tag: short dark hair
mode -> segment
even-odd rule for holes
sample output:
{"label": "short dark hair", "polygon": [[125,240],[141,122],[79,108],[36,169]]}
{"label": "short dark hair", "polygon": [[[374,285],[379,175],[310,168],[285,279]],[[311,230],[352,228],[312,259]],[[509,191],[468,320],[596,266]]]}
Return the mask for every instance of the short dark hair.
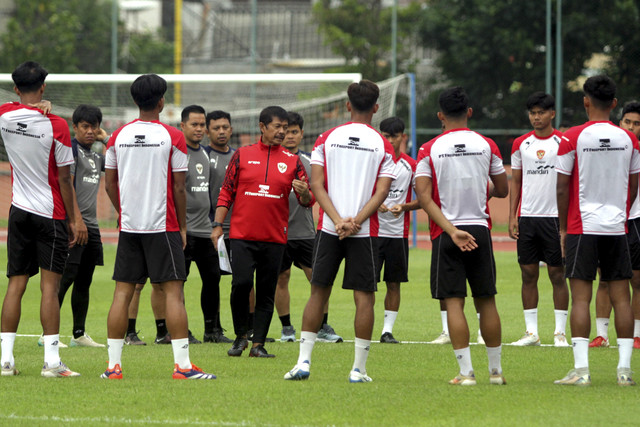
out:
{"label": "short dark hair", "polygon": [[526,107],[528,111],[535,107],[539,107],[545,110],[555,110],[555,99],[552,95],[539,91],[530,95],[526,103]]}
{"label": "short dark hair", "polygon": [[20,92],[27,93],[35,92],[41,88],[45,81],[46,76],[48,75],[48,71],[42,67],[39,63],[32,61],[26,61],[18,66],[12,73],[12,78],[16,87],[17,87]]}
{"label": "short dark hair", "polygon": [[350,104],[357,112],[368,112],[373,109],[379,97],[379,87],[374,82],[364,79],[359,82],[351,83],[348,87],[347,92]]}
{"label": "short dark hair", "polygon": [[202,114],[205,115],[206,113],[203,107],[202,107],[198,105],[189,105],[182,110],[181,117],[181,121],[184,122],[188,121],[190,113]]}
{"label": "short dark hair", "polygon": [[206,126],[208,127],[210,122],[213,120],[217,120],[222,119],[224,118],[228,120],[231,125],[231,115],[227,112],[220,110],[214,110],[216,111],[209,112],[206,116]]}
{"label": "short dark hair", "polygon": [[259,118],[259,122],[265,125],[265,126],[272,122],[274,117],[275,117],[283,121],[289,121],[289,116],[286,110],[281,107],[277,106],[270,106],[263,109],[260,114]]}
{"label": "short dark hair", "polygon": [[167,84],[166,80],[156,74],[146,74],[138,77],[132,84],[130,90],[133,99],[136,105],[143,111],[149,111],[155,108],[166,92],[167,88]]}
{"label": "short dark hair", "polygon": [[390,117],[383,120],[380,124],[380,131],[391,135],[395,135],[404,133],[405,125],[401,118],[395,117]]}
{"label": "short dark hair", "polygon": [[303,117],[299,114],[295,112],[290,111],[289,113],[288,111],[288,122],[289,126],[293,126],[298,125],[301,130],[303,129],[304,121]]}
{"label": "short dark hair", "polygon": [[80,122],[84,121],[94,126],[99,126],[102,121],[102,114],[101,109],[97,107],[92,105],[84,104],[80,104],[74,111],[72,117],[72,123],[77,126]]}
{"label": "short dark hair", "polygon": [[640,114],[640,102],[636,101],[631,101],[626,103],[623,107],[621,118],[625,118],[623,117],[628,113],[635,113]]}
{"label": "short dark hair", "polygon": [[468,96],[462,87],[456,86],[444,90],[439,96],[438,100],[441,112],[447,117],[460,118],[466,115],[469,107],[469,100]]}
{"label": "short dark hair", "polygon": [[596,107],[600,109],[605,110],[609,108],[615,98],[616,90],[616,84],[611,78],[605,75],[597,75],[587,79],[583,86],[583,90],[586,96],[590,98]]}

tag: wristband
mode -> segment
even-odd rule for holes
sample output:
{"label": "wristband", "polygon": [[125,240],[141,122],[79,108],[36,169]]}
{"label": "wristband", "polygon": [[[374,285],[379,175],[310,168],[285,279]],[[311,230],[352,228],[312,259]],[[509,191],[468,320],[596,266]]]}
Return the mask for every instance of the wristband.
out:
{"label": "wristband", "polygon": [[220,227],[224,226],[223,225],[222,223],[218,222],[213,222],[212,225],[213,228]]}

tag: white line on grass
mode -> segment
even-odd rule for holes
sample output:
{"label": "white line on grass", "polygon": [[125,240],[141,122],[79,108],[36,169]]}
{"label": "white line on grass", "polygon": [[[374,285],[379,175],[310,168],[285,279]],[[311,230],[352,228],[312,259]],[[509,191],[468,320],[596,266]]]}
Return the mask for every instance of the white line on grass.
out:
{"label": "white line on grass", "polygon": [[138,419],[107,417],[84,417],[50,416],[26,416],[14,414],[10,414],[4,415],[0,414],[0,419],[10,420],[29,421],[59,422],[64,423],[79,423],[84,424],[89,423],[122,424],[142,424],[146,425],[151,424],[191,425],[224,426],[245,426],[254,425],[254,423],[247,421],[239,422],[208,421],[187,419],[174,420],[168,419],[157,420],[146,417]]}
{"label": "white line on grass", "polygon": [[[436,344],[431,342],[421,341],[400,341],[401,344],[425,344],[440,345],[444,344]],[[40,334],[17,334],[16,337],[40,337]],[[556,347],[552,344],[540,344],[539,347]],[[514,344],[510,343],[502,343],[502,346],[515,346]],[[349,343],[353,343],[355,340],[345,340],[342,342]],[[383,344],[376,341],[372,341],[373,344]],[[470,345],[484,345],[482,344],[474,343],[470,343]],[[617,346],[610,346],[610,348],[617,348]],[[66,336],[61,335],[62,338]]]}

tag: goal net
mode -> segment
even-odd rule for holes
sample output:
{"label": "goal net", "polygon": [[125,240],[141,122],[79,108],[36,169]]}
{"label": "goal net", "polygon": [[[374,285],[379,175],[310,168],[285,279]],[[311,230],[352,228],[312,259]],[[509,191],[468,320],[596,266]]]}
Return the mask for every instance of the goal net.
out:
{"label": "goal net", "polygon": [[[206,111],[221,110],[229,112],[232,118],[233,134],[230,146],[235,147],[254,143],[259,136],[258,116],[261,110],[269,105],[279,105],[287,110],[299,113],[304,119],[304,138],[300,148],[310,152],[318,135],[326,130],[348,121],[350,116],[346,108],[347,97],[346,89],[349,84],[360,80],[362,76],[357,73],[343,74],[313,74],[206,74],[161,75],[170,83],[165,98],[165,108],[160,117],[161,121],[174,126],[179,126],[181,111],[186,106],[194,104],[201,105]],[[132,82],[138,75],[85,74],[75,75],[52,74],[47,77],[44,98],[53,102],[53,113],[68,120],[71,128],[71,117],[74,110],[79,104],[91,104],[100,107],[103,113],[102,127],[110,133],[138,116],[138,110],[132,101],[129,89]],[[377,128],[382,119],[398,114],[408,124],[408,106],[409,88],[408,79],[404,75],[377,83],[380,88],[379,111],[374,116],[372,125]],[[7,219],[11,195],[9,167],[3,145],[0,141],[0,219]],[[13,83],[9,74],[0,74],[0,103],[19,100],[13,90]],[[99,193],[99,220],[114,220],[115,214],[111,209],[103,191]],[[205,137],[203,144],[209,144]],[[95,148],[101,149],[99,142]]]}

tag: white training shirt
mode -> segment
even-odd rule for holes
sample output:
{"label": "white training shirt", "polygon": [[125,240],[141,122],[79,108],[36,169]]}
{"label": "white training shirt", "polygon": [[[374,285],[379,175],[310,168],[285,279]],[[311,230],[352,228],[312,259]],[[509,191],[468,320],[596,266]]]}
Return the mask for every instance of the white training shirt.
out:
{"label": "white training shirt", "polygon": [[40,110],[15,102],[0,105],[0,131],[11,167],[12,185],[12,205],[24,210],[43,217],[64,220],[66,213],[59,186],[57,168],[72,165],[74,161],[71,145],[69,128],[65,120],[52,114],[44,115]]}
{"label": "white training shirt", "polygon": [[[335,208],[342,218],[355,217],[369,200],[375,192],[377,179],[381,177],[396,178],[393,146],[378,132],[368,124],[349,122],[321,134],[316,141],[311,158],[311,164],[322,166],[324,170],[324,186]],[[377,211],[363,223],[359,232],[351,237],[361,237],[378,236],[379,225]],[[334,223],[321,208],[318,229],[337,236]]]}
{"label": "white training shirt", "polygon": [[628,190],[629,175],[640,172],[640,158],[637,139],[633,133],[622,129],[608,121],[591,121],[582,125],[568,129],[562,138],[558,153],[557,172],[571,177],[569,187],[569,200],[567,230],[568,234],[621,235],[626,233]]}
{"label": "white training shirt", "polygon": [[[494,141],[466,128],[447,131],[428,142],[420,148],[417,161],[416,177],[424,176],[432,179],[432,198],[447,219],[454,225],[480,225],[491,227],[488,204],[488,180],[490,175],[498,175],[505,172],[499,150]],[[430,221],[431,240],[442,234],[442,229],[432,221]]]}
{"label": "white training shirt", "polygon": [[555,167],[558,149],[562,133],[555,129],[552,134],[545,138],[540,138],[532,131],[516,139],[512,145],[511,162],[511,169],[522,170],[522,186],[520,194],[519,216],[530,217],[558,217],[556,194],[557,175]]}
{"label": "white training shirt", "polygon": [[[413,177],[416,167],[416,161],[405,153],[401,153],[396,162],[395,169],[396,178],[391,185],[388,196],[383,204],[389,209],[396,205],[410,203],[412,196],[412,187]],[[403,211],[397,218],[390,212],[382,213],[378,212],[379,224],[379,236],[393,238],[408,238],[410,216],[408,211]]]}
{"label": "white training shirt", "polygon": [[127,232],[142,233],[154,233],[168,231],[179,231],[174,202],[172,173],[186,171],[188,167],[187,149],[183,134],[177,129],[157,121],[145,121],[135,120],[114,132],[108,143],[105,164],[105,169],[117,169],[120,204],[120,229]]}

